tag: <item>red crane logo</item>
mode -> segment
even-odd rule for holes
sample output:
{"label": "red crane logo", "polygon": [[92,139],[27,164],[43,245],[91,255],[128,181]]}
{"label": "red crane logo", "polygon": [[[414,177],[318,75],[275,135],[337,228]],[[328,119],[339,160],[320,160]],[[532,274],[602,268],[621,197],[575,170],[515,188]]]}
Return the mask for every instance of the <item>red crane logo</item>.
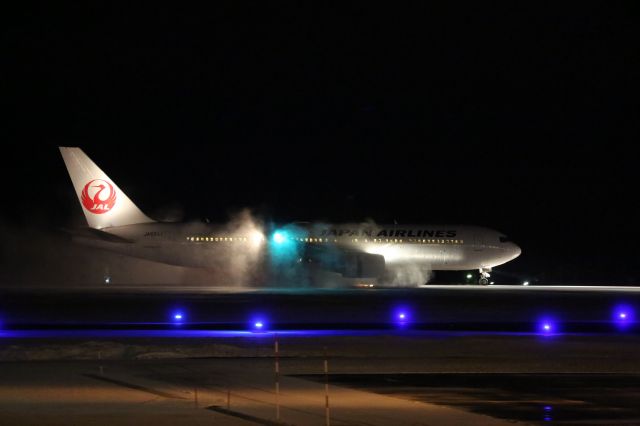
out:
{"label": "red crane logo", "polygon": [[[81,202],[85,209],[95,214],[103,214],[109,212],[114,206],[116,199],[116,193],[111,183],[101,179],[95,179],[90,181],[85,185],[81,195]],[[108,191],[104,192],[106,188]]]}

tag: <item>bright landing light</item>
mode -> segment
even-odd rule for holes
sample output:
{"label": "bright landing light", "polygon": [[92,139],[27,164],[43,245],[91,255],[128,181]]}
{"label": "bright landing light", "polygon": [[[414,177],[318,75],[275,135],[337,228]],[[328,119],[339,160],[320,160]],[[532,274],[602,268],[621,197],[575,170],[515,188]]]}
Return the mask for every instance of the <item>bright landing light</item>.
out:
{"label": "bright landing light", "polygon": [[285,235],[281,232],[278,231],[274,233],[272,238],[275,243],[280,244],[284,242],[286,238],[285,239]]}
{"label": "bright landing light", "polygon": [[254,244],[255,245],[259,245],[263,242],[265,238],[263,234],[263,233],[258,230],[252,230],[249,237]]}

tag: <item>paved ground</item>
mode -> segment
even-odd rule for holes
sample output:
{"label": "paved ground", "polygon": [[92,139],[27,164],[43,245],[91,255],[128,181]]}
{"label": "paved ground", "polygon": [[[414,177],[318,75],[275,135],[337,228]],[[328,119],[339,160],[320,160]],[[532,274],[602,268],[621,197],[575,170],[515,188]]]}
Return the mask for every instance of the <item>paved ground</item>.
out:
{"label": "paved ground", "polygon": [[[177,425],[224,424],[232,425],[265,424],[276,420],[276,398],[273,372],[263,363],[256,364],[253,360],[194,360],[189,361],[118,363],[108,363],[101,368],[94,362],[72,362],[18,363],[4,364],[0,376],[0,420],[2,424],[36,425],[58,425],[81,424],[92,425],[135,424]],[[499,425],[508,423],[483,415],[423,402],[418,402],[332,385],[330,389],[330,420],[333,425]],[[279,396],[280,419],[283,423],[305,425],[325,425],[324,385],[313,381],[284,376],[280,380],[281,392]]]}
{"label": "paved ground", "polygon": [[[630,374],[534,373],[414,373],[394,374],[385,373],[381,374],[338,374],[330,376],[332,383],[418,401],[422,401],[456,407],[501,418],[512,419],[534,423],[579,424],[601,425],[624,424],[640,424],[640,411],[638,404],[640,397],[640,375]],[[305,377],[322,382],[324,378],[320,375]]]}
{"label": "paved ground", "polygon": [[[559,424],[625,424],[640,424],[640,365],[636,360],[640,349],[639,335],[578,334],[546,336],[520,333],[489,334],[479,333],[367,333],[362,335],[306,334],[278,335],[281,375],[280,420],[289,424],[325,424],[323,363],[327,352],[330,372],[331,424],[374,425],[397,424],[430,425],[500,424],[504,421],[542,423],[550,419]],[[0,355],[0,424],[197,424],[268,424],[276,419],[274,334],[266,333],[203,337],[146,337],[142,336],[87,340],[83,336],[54,339],[3,337]]]}

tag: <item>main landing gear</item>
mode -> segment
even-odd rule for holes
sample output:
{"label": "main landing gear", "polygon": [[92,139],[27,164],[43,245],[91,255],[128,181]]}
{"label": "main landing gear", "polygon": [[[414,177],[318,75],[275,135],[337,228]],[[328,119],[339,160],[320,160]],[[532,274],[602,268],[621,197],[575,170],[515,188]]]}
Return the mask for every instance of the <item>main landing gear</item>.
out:
{"label": "main landing gear", "polygon": [[478,281],[479,284],[484,286],[489,284],[489,280],[490,276],[491,268],[481,268],[479,269],[480,277]]}

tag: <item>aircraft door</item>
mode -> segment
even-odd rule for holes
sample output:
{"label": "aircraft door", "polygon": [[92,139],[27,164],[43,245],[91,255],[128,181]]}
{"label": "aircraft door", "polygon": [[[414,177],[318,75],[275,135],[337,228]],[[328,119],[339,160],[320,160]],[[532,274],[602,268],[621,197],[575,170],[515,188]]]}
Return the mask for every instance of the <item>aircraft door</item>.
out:
{"label": "aircraft door", "polygon": [[448,263],[447,249],[446,245],[442,244],[440,248],[440,254],[439,252],[440,261],[443,265],[447,265]]}

